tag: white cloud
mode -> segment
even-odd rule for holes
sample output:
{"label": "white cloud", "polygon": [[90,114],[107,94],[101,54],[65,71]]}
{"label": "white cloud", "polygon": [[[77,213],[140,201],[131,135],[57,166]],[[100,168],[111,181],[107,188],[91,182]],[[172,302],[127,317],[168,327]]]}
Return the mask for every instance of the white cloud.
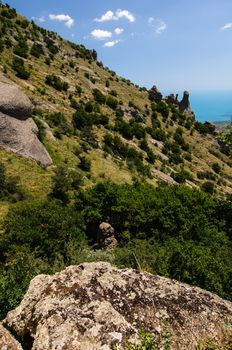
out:
{"label": "white cloud", "polygon": [[109,10],[110,11],[108,11],[104,14],[100,17],[102,18],[97,19],[96,17],[95,21],[98,22],[103,22],[107,21],[114,20],[114,12],[113,12]]}
{"label": "white cloud", "polygon": [[154,29],[157,34],[161,34],[162,32],[166,30],[167,26],[167,25],[163,20],[154,18],[155,17],[150,17],[148,20],[149,25],[153,28],[154,28]]}
{"label": "white cloud", "polygon": [[33,20],[37,20],[41,23],[45,22],[45,18],[46,17],[42,16],[38,18],[33,16],[32,19]]}
{"label": "white cloud", "polygon": [[223,30],[232,29],[232,22],[228,23],[226,23],[222,28],[221,26],[221,30]]}
{"label": "white cloud", "polygon": [[104,22],[113,20],[116,21],[122,18],[126,18],[131,23],[135,21],[135,17],[130,11],[126,10],[123,10],[119,9],[114,12],[110,10],[108,11],[99,18],[96,18],[95,21],[98,22]]}
{"label": "white cloud", "polygon": [[121,41],[119,40],[112,40],[114,41],[109,41],[104,44],[105,47],[112,47],[119,43]]}
{"label": "white cloud", "polygon": [[69,28],[71,28],[74,24],[74,19],[73,19],[68,15],[60,14],[58,15],[50,14],[49,17],[50,20],[54,20],[64,22],[65,25]]}
{"label": "white cloud", "polygon": [[41,23],[45,22],[45,18],[46,17],[42,16],[38,18],[39,22],[41,22]]}
{"label": "white cloud", "polygon": [[118,35],[122,34],[124,31],[124,29],[122,28],[116,28],[114,31],[115,34]]}
{"label": "white cloud", "polygon": [[91,34],[95,39],[102,40],[107,39],[112,37],[112,33],[111,32],[99,29],[96,29],[92,31]]}

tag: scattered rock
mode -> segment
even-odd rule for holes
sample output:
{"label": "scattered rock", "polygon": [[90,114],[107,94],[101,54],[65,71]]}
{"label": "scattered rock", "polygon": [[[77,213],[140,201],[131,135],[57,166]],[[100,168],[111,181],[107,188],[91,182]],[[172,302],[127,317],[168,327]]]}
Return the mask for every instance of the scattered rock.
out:
{"label": "scattered rock", "polygon": [[111,250],[115,249],[117,245],[117,241],[114,235],[114,229],[109,223],[103,222],[99,225],[98,236],[98,242],[99,248],[104,249]]}
{"label": "scattered rock", "polygon": [[161,93],[157,88],[158,87],[154,86],[149,90],[149,96],[150,100],[157,103],[161,101],[163,97]]}
{"label": "scattered rock", "polygon": [[[172,185],[177,184],[177,182],[169,175],[159,170],[155,169],[153,169],[152,172],[157,178],[164,182]],[[167,160],[165,159],[163,158],[163,160]],[[160,156],[162,157],[161,154]]]}
{"label": "scattered rock", "polygon": [[127,118],[133,119],[137,122],[144,123],[146,122],[146,117],[140,112],[136,109],[132,107],[122,106],[121,105],[121,109],[124,113]]}
{"label": "scattered rock", "polygon": [[1,323],[0,324],[0,349],[3,350],[23,350],[21,346],[7,330],[3,327]]}
{"label": "scattered rock", "polygon": [[46,43],[48,48],[54,51],[53,52],[53,53],[57,53],[59,51],[59,47],[58,43],[51,38],[52,37],[46,36],[44,38],[44,42]]}
{"label": "scattered rock", "polygon": [[3,324],[10,329],[21,341],[23,348],[35,350],[75,350],[112,350],[116,344],[118,349],[125,349],[125,343],[137,339],[138,331],[142,328],[160,336],[165,323],[172,335],[170,340],[172,349],[190,350],[194,348],[198,341],[212,336],[215,341],[220,341],[224,324],[230,324],[232,320],[232,304],[207,291],[171,280],[163,277],[155,276],[145,272],[139,273],[131,269],[120,270],[103,261],[95,263],[85,263],[78,266],[71,266],[53,276],[39,275],[32,280],[25,296],[20,305],[13,311],[9,312]]}

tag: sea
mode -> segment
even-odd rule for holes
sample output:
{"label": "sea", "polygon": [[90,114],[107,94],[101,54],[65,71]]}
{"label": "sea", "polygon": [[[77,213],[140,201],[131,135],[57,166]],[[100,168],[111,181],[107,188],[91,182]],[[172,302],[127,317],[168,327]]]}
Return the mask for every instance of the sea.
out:
{"label": "sea", "polygon": [[[193,91],[189,91],[190,95],[190,102],[192,111],[195,113],[196,119],[201,122],[209,121],[210,122],[225,122],[230,120],[232,115],[232,90],[230,91],[203,91],[199,92]],[[183,95],[182,91],[179,95],[179,99],[180,101]]]}

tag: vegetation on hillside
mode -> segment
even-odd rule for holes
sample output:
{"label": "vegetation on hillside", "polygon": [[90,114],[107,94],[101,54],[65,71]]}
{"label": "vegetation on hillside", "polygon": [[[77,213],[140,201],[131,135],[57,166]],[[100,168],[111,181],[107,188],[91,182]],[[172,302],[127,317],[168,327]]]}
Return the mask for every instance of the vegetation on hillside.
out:
{"label": "vegetation on hillside", "polygon": [[[107,260],[120,267],[131,267],[169,277],[204,288],[232,301],[232,269],[231,265],[232,251],[232,177],[231,160],[228,156],[232,149],[231,132],[223,138],[225,147],[220,148],[215,139],[214,131],[210,125],[197,122],[191,117],[179,111],[178,107],[164,99],[157,103],[153,101],[148,91],[121,77],[98,61],[96,51],[86,49],[83,45],[71,43],[23,18],[7,5],[0,5],[0,69],[20,86],[37,103],[33,117],[39,129],[38,137],[48,150],[54,162],[53,168],[43,169],[33,163],[1,150],[2,162],[0,166],[0,187],[1,205],[9,204],[9,211],[3,219],[0,236],[0,319],[10,310],[17,306],[26,290],[32,277],[40,273],[52,273],[72,264],[77,264],[84,261]],[[96,249],[99,224],[104,221],[114,226],[118,247],[112,252]],[[17,181],[11,175],[18,173]],[[173,183],[169,187],[164,182]]]}
{"label": "vegetation on hillside", "polygon": [[[2,71],[11,79],[17,82],[34,101],[38,101],[35,111],[35,120],[39,129],[39,137],[49,151],[55,166],[62,166],[68,169],[81,168],[86,175],[86,184],[93,184],[102,177],[103,172],[100,168],[107,167],[107,176],[117,181],[131,182],[134,177],[146,179],[154,184],[161,180],[167,182],[187,183],[192,186],[200,187],[205,191],[221,195],[232,192],[232,173],[227,149],[218,147],[213,139],[215,130],[210,124],[196,122],[193,117],[180,112],[177,106],[164,99],[159,102],[155,102],[150,92],[121,77],[97,60],[96,50],[89,50],[83,46],[65,40],[55,33],[47,30],[20,16],[9,5],[0,5],[0,60]],[[55,139],[50,138],[44,127],[45,123],[50,126],[50,133]],[[219,172],[214,166],[215,162],[220,168]],[[86,166],[86,159],[92,164]]]}
{"label": "vegetation on hillside", "polygon": [[[78,185],[72,196],[73,200],[69,203],[70,188],[75,185],[67,173],[60,171],[54,179],[54,187],[47,199],[26,201],[15,206],[9,211],[3,227],[4,231],[0,238],[0,279],[1,289],[0,300],[1,318],[9,310],[16,306],[24,293],[32,277],[39,273],[51,273],[61,269],[71,264],[77,264],[84,261],[107,260],[121,267],[131,267],[176,279],[212,291],[225,298],[232,300],[232,269],[230,264],[232,256],[232,223],[231,219],[232,205],[231,197],[226,200],[220,200],[198,190],[193,190],[182,185],[170,186],[161,185],[156,188],[137,181],[131,185],[118,185],[105,181],[98,184],[92,188],[83,190]],[[115,234],[119,244],[118,248],[112,252],[96,250],[99,224],[103,221],[109,222],[115,229]]]}

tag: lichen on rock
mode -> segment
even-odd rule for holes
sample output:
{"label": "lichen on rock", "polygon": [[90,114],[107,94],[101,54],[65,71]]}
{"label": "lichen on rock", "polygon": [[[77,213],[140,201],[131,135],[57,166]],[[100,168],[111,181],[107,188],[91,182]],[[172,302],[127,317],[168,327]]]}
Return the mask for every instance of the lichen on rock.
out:
{"label": "lichen on rock", "polygon": [[3,323],[19,337],[26,349],[41,350],[59,350],[63,349],[94,350],[113,349],[116,344],[118,349],[125,349],[126,341],[135,342],[139,332],[142,328],[157,336],[161,335],[165,323],[172,335],[171,340],[172,349],[193,349],[199,340],[211,337],[219,342],[224,324],[232,321],[232,304],[207,291],[171,280],[163,277],[155,276],[145,272],[141,273],[131,269],[120,270],[103,261],[96,263],[85,263],[78,266],[71,266],[53,276],[39,275],[32,280],[27,293],[18,308],[8,313]]}

